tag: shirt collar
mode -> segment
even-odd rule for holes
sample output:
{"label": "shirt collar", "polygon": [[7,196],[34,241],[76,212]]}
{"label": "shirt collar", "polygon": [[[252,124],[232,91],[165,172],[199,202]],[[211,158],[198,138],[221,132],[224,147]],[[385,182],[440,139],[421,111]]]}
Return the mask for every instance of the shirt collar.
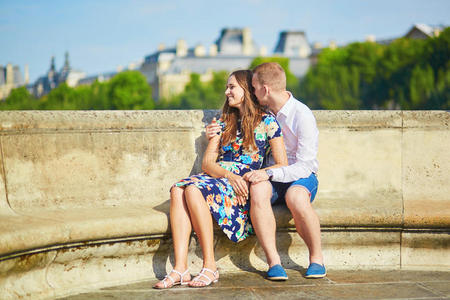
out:
{"label": "shirt collar", "polygon": [[278,117],[281,115],[283,115],[287,117],[295,100],[294,100],[293,96],[291,92],[287,91],[287,92],[289,95],[290,96],[288,100],[280,110],[277,114],[277,118]]}

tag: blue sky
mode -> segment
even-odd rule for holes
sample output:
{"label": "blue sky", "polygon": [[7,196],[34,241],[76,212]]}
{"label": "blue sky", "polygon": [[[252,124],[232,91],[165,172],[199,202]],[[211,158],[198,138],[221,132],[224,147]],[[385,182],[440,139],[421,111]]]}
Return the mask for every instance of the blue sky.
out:
{"label": "blue sky", "polygon": [[65,51],[69,51],[72,67],[84,71],[89,75],[103,72],[114,71],[118,65],[126,65],[154,52],[160,43],[170,46],[175,45],[177,39],[184,38],[190,48],[200,43],[208,47],[218,38],[221,29],[225,27],[247,27],[251,29],[253,38],[258,45],[265,45],[271,53],[281,30],[300,30],[305,32],[309,41],[327,44],[333,39],[339,44],[365,40],[366,35],[374,35],[378,39],[395,37],[403,35],[416,23],[423,23],[433,25],[450,25],[450,0],[317,0],[313,1],[295,0],[242,0],[214,1],[193,0],[187,1],[173,0],[169,1],[135,0],[126,1],[112,0],[38,0],[0,0],[0,65],[11,63],[20,67],[23,73],[24,64],[29,64],[31,82],[48,71],[51,55],[55,56],[57,69],[62,67]]}

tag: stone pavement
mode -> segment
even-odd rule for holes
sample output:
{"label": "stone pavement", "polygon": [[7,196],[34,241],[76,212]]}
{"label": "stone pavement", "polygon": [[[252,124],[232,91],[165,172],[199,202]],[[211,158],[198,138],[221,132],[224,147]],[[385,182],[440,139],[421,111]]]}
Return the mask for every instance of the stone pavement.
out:
{"label": "stone pavement", "polygon": [[229,273],[222,275],[218,283],[206,288],[198,289],[178,286],[168,290],[156,290],[151,288],[155,281],[150,281],[102,289],[61,299],[70,300],[93,299],[134,299],[138,300],[157,299],[255,299],[379,299],[450,299],[450,272],[412,271],[396,270],[392,271],[378,270],[331,270],[325,279],[306,279],[302,277],[303,270],[287,270],[289,280],[284,282],[274,282],[264,279],[264,272],[249,272]]}

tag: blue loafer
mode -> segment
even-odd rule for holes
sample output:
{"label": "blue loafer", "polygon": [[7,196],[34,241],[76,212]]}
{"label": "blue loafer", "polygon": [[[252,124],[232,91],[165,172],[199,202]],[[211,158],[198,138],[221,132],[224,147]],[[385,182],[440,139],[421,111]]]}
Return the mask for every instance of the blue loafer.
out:
{"label": "blue loafer", "polygon": [[305,277],[308,278],[322,278],[326,276],[326,270],[324,266],[316,263],[311,263],[308,268],[305,274]]}
{"label": "blue loafer", "polygon": [[288,279],[288,277],[283,267],[279,264],[273,266],[268,270],[267,274],[267,278],[270,280],[277,281],[283,281]]}

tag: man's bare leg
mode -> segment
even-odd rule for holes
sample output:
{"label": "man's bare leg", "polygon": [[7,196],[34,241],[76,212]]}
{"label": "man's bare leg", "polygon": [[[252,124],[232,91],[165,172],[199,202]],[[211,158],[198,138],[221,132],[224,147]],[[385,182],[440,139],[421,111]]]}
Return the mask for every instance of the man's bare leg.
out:
{"label": "man's bare leg", "polygon": [[250,187],[250,196],[251,202],[250,215],[255,232],[264,251],[269,265],[269,268],[277,264],[281,263],[279,255],[276,246],[276,223],[271,204],[272,186],[269,181],[264,181],[252,184]]}
{"label": "man's bare leg", "polygon": [[310,200],[309,192],[303,186],[291,186],[286,193],[285,200],[286,198],[286,203],[293,216],[297,231],[304,241],[309,250],[309,257],[310,263],[314,263],[323,264],[323,257],[321,245],[321,231],[319,218],[312,206]]}

